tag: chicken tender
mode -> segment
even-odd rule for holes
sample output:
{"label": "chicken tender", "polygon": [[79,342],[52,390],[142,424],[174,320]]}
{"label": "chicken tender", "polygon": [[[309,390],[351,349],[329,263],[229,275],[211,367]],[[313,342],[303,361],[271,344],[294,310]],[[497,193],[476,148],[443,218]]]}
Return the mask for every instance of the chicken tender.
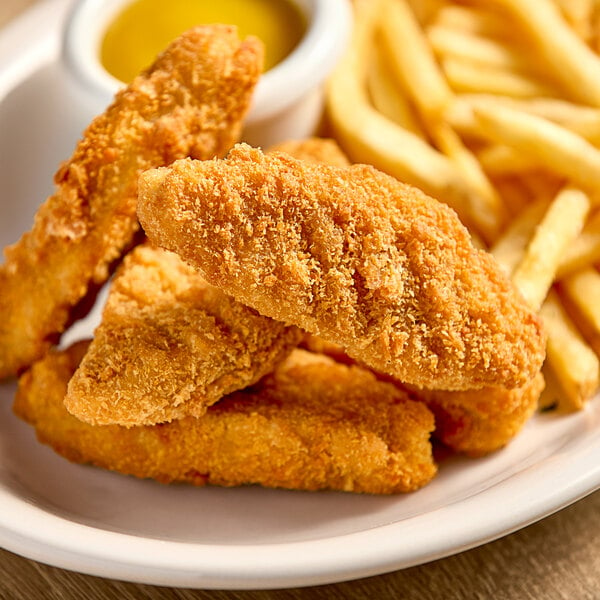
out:
{"label": "chicken tender", "polygon": [[480,390],[458,391],[453,392],[437,390],[411,390],[411,398],[425,401],[435,416],[436,424],[434,436],[453,450],[472,457],[479,457],[502,448],[519,433],[538,407],[538,402],[545,385],[543,374],[539,374],[519,388],[511,389],[487,387]]}
{"label": "chicken tender", "polygon": [[[507,445],[522,429],[538,406],[540,396],[545,386],[545,381],[542,372],[519,388],[487,387],[473,390],[457,391],[431,390],[407,386],[387,376],[377,373],[377,377],[394,384],[407,391],[413,400],[425,402],[434,414],[436,422],[433,437],[439,440],[456,452],[474,457],[486,455]],[[317,336],[306,334],[302,340],[299,347],[311,352],[324,354],[343,364],[356,364],[347,354],[341,346],[327,342]]]}
{"label": "chicken tender", "polygon": [[56,190],[38,210],[32,230],[5,251],[6,259],[0,270],[0,378],[13,375],[42,355],[67,325],[73,308],[86,294],[89,288],[102,283],[108,276],[110,266],[131,243],[139,226],[136,216],[138,175],[145,169],[171,163],[174,159],[189,156],[204,159],[224,154],[237,138],[262,68],[262,45],[254,38],[239,42],[235,28],[227,26],[208,26],[194,28],[175,40],[150,68],[117,95],[112,105],[88,127],[70,159],[62,165],[55,176]]}
{"label": "chicken tender", "polygon": [[488,253],[473,248],[468,232],[451,209],[365,164],[342,168],[299,161],[283,153],[266,155],[244,144],[236,146],[225,160],[198,161],[181,160],[166,168],[149,170],[141,176],[137,216],[151,241],[175,252],[198,269],[209,282],[265,315],[294,325],[342,346],[353,358],[409,384],[448,390],[464,390],[490,385],[511,388],[522,386],[539,372],[546,351],[542,323]]}
{"label": "chicken tender", "polygon": [[126,256],[112,283],[101,321],[89,349],[69,384],[65,402],[67,409],[80,419],[93,424],[118,424],[127,426],[159,423],[191,415],[197,417],[203,415],[207,407],[229,393],[255,383],[285,358],[301,339],[302,331],[260,315],[205,282],[199,274],[173,253],[144,243]]}
{"label": "chicken tender", "polygon": [[233,393],[209,408],[202,418],[187,417],[167,424],[127,428],[117,425],[93,426],[80,421],[68,413],[63,403],[67,383],[86,349],[86,343],[80,343],[63,352],[52,351],[21,376],[14,407],[16,414],[34,426],[39,439],[70,460],[79,463],[88,463],[141,478],[153,478],[165,483],[174,481],[229,486],[251,483],[272,487],[310,490],[329,489],[382,494],[413,491],[426,484],[436,473],[429,436],[433,426],[433,417],[424,404],[410,401],[405,394],[391,385],[377,381],[369,371],[337,364],[330,359],[297,350],[270,375],[246,390]]}

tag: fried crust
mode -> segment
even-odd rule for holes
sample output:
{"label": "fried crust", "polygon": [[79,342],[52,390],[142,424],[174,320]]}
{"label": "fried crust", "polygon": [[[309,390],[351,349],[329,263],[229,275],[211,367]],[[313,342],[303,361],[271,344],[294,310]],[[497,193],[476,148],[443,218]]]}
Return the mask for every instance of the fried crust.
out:
{"label": "fried crust", "polygon": [[[425,389],[408,386],[377,372],[376,377],[395,384],[408,392],[412,400],[425,402],[434,414],[436,423],[433,437],[439,440],[456,452],[473,457],[479,457],[495,451],[505,446],[519,433],[538,407],[540,396],[546,384],[542,372],[519,388],[509,389],[501,387],[486,387],[474,390],[452,391]],[[356,364],[341,347],[325,341],[317,336],[306,334],[301,342],[299,347],[311,352],[324,354],[343,364]]]}
{"label": "fried crust", "polygon": [[480,457],[506,446],[520,431],[538,407],[538,402],[545,385],[544,376],[541,373],[519,388],[511,389],[487,387],[480,390],[450,392],[438,390],[411,390],[411,397],[425,402],[435,415],[436,426],[434,436],[455,451],[473,457]]}
{"label": "fried crust", "polygon": [[0,269],[0,378],[13,375],[42,355],[68,322],[71,310],[85,295],[91,284],[99,284],[107,278],[109,267],[131,243],[139,225],[136,218],[137,178],[142,171],[187,156],[205,159],[225,153],[237,138],[262,66],[262,45],[252,37],[240,43],[235,28],[228,26],[204,26],[190,30],[173,42],[151,67],[116,96],[112,105],[89,125],[70,159],[63,164],[55,175],[56,190],[38,210],[32,230],[5,251],[6,260]]}
{"label": "fried crust", "polygon": [[185,260],[199,269],[209,282],[267,316],[296,325],[331,342],[342,345],[351,357],[409,384],[449,390],[462,390],[487,386],[520,387],[538,374],[545,355],[545,339],[540,318],[530,309],[490,255],[473,247],[468,233],[451,209],[365,164],[342,168],[296,160],[284,153],[266,155],[243,144],[235,147],[226,160],[199,161],[181,160],[166,168],[150,170],[141,176],[138,215],[146,233],[154,243],[176,252]]}
{"label": "fried crust", "polygon": [[63,352],[52,351],[20,377],[14,408],[17,415],[34,426],[39,439],[73,462],[87,463],[142,478],[153,478],[164,483],[178,481],[200,485],[211,484],[230,486],[252,483],[270,487],[310,490],[328,489],[381,494],[413,491],[426,484],[436,474],[429,437],[434,418],[424,404],[408,400],[407,395],[391,385],[378,381],[366,370],[337,364],[328,358],[296,350],[271,374],[252,387],[230,395],[211,407],[201,419],[188,417],[168,424],[127,428],[116,425],[94,426],[80,421],[68,413],[63,404],[67,383],[86,350],[86,343],[82,342]]}
{"label": "fried crust", "polygon": [[196,271],[171,252],[144,243],[127,255],[112,282],[100,325],[96,329],[93,340],[79,367],[70,381],[65,399],[66,408],[81,420],[94,424],[146,425],[170,421],[188,415],[201,417],[208,407],[225,395],[254,383],[280,363],[300,341],[302,334],[298,329],[262,316],[205,282]]}

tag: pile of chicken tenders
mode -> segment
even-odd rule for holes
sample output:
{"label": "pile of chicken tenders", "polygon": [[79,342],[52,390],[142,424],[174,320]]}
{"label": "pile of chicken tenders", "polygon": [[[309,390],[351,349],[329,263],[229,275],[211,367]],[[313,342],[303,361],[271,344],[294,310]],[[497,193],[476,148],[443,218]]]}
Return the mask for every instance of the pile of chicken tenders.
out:
{"label": "pile of chicken tenders", "polygon": [[[475,248],[469,233],[449,206],[367,165],[351,165],[334,141],[319,138],[283,144],[266,152],[237,142],[262,68],[262,46],[254,37],[240,41],[233,26],[200,26],[180,36],[89,125],[72,156],[57,170],[55,191],[38,210],[32,229],[7,250],[0,272],[0,377],[19,376],[14,412],[35,427],[39,439],[70,460],[158,481],[231,486],[249,484],[305,490],[329,489],[382,494],[413,491],[431,481],[437,470],[431,440],[468,455],[480,456],[503,447],[533,414],[544,383],[545,334],[540,320],[488,252]],[[94,293],[106,282],[110,289],[94,337],[63,348],[58,341]]]}

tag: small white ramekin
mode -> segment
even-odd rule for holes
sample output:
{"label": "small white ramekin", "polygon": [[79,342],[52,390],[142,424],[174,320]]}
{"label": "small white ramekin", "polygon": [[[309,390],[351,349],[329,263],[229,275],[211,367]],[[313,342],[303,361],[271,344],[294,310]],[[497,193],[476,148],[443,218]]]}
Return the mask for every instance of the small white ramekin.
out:
{"label": "small white ramekin", "polygon": [[[306,16],[308,25],[305,35],[296,48],[281,62],[262,76],[256,88],[243,135],[243,140],[253,145],[266,147],[287,139],[299,139],[312,135],[318,126],[323,107],[323,83],[335,65],[348,42],[352,20],[352,11],[349,0],[293,0]],[[75,3],[66,23],[63,42],[63,55],[65,67],[77,86],[81,88],[94,109],[99,112],[106,107],[123,84],[104,69],[99,58],[101,41],[109,23],[131,0],[80,0]]]}

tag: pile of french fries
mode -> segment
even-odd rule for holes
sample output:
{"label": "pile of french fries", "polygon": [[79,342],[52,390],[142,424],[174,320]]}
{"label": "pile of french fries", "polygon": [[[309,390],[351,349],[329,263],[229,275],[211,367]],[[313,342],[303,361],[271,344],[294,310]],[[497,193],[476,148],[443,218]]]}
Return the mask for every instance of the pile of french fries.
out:
{"label": "pile of french fries", "polygon": [[600,209],[600,0],[354,0],[355,22],[351,45],[329,82],[327,93],[328,122],[332,133],[353,161],[368,163],[418,187],[454,208],[471,232],[475,242],[493,253],[532,307],[541,313],[548,334],[546,376],[558,386],[558,408],[569,411],[581,409],[600,387]]}

